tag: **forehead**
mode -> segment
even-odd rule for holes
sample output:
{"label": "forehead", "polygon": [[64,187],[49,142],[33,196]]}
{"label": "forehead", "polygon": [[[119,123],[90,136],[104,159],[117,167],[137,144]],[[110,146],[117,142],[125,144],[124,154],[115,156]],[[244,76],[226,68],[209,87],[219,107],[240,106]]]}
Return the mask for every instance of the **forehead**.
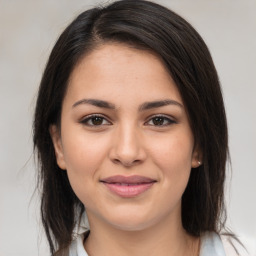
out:
{"label": "forehead", "polygon": [[161,95],[168,93],[173,95],[176,99],[180,99],[180,96],[176,86],[171,76],[160,58],[155,54],[149,51],[137,49],[124,44],[114,43],[108,43],[100,46],[82,58],[73,71],[70,78],[67,94],[72,94],[76,99],[80,95],[94,93],[101,97],[106,97],[110,94],[114,94],[117,96],[126,95],[126,97],[134,97],[134,94],[141,95],[151,98],[162,97]]}

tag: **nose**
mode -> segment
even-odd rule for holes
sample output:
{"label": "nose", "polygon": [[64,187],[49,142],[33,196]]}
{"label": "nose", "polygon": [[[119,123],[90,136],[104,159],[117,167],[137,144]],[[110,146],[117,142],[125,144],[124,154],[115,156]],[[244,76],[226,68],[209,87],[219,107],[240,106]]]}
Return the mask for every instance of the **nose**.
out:
{"label": "nose", "polygon": [[144,162],[146,158],[146,152],[143,144],[143,140],[142,136],[138,130],[139,128],[135,129],[137,128],[130,126],[127,125],[122,127],[117,128],[117,129],[113,136],[112,146],[110,152],[110,160],[116,164],[120,164],[126,167],[131,167],[140,163]]}

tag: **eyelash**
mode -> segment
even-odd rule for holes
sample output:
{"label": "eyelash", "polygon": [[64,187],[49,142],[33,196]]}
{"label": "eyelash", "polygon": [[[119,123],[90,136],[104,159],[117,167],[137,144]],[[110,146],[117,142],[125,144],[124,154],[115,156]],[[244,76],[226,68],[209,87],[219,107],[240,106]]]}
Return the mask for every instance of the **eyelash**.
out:
{"label": "eyelash", "polygon": [[[107,118],[101,115],[97,114],[93,114],[86,117],[79,122],[82,124],[91,127],[100,127],[104,125],[112,125],[112,123],[111,122],[107,120]],[[177,122],[169,117],[168,117],[164,115],[157,115],[150,117],[146,123],[145,121],[145,125],[159,127],[164,127],[169,126]],[[92,123],[93,119],[97,119],[95,118],[99,118],[99,121],[102,121],[103,123],[95,124]],[[154,120],[157,121],[157,120],[155,119],[160,119],[159,121],[164,123],[156,124],[155,125]],[[149,124],[150,122],[154,122],[152,123],[154,124]],[[91,122],[90,124],[88,123]],[[106,123],[103,122],[108,122]]]}
{"label": "eyelash", "polygon": [[[82,123],[84,125],[94,127],[100,126],[99,127],[103,125],[111,125],[111,122],[106,119],[107,118],[103,116],[98,114],[95,114],[87,116],[85,118],[80,121],[80,123]],[[102,120],[103,122],[107,122],[107,124],[89,124],[90,120],[92,122],[93,119],[95,119],[98,118]]]}
{"label": "eyelash", "polygon": [[[150,117],[150,119],[145,123],[148,125],[158,127],[164,127],[169,126],[175,123],[177,123],[177,122],[169,117],[168,117],[164,115],[157,115]],[[153,123],[154,124],[147,124],[151,121],[154,122],[153,120],[155,119],[156,122],[157,117],[159,119],[163,119],[161,120],[165,123],[163,124],[158,125]]]}

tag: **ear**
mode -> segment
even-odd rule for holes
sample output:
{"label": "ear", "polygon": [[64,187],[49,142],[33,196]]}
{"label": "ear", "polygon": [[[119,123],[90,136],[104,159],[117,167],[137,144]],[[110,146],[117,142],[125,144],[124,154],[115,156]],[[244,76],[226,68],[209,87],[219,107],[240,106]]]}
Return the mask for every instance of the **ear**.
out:
{"label": "ear", "polygon": [[49,129],[49,130],[53,144],[55,152],[56,160],[56,161],[58,165],[61,169],[66,170],[66,165],[63,152],[63,148],[61,139],[60,132],[57,126],[55,125],[51,125]]}
{"label": "ear", "polygon": [[203,160],[203,158],[201,150],[199,147],[200,146],[195,146],[194,150],[193,151],[192,156],[191,167],[194,168],[198,168],[201,164],[202,166]]}

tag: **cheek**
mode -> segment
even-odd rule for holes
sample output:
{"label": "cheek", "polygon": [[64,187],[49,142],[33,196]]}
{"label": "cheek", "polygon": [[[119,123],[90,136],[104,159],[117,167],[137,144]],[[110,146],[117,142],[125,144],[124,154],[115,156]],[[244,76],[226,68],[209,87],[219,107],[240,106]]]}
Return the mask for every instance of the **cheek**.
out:
{"label": "cheek", "polygon": [[155,161],[160,165],[168,169],[168,167],[170,168],[179,167],[182,169],[186,167],[190,170],[193,150],[193,142],[191,139],[184,137],[177,137],[173,138],[170,138],[172,139],[167,138],[161,141],[161,143],[154,143],[155,147],[151,149],[151,153],[154,157]]}
{"label": "cheek", "polygon": [[165,187],[173,192],[176,190],[177,192],[184,190],[187,184],[190,174],[193,149],[193,140],[192,136],[182,135],[178,136],[172,136],[171,138],[167,137],[159,143],[154,143],[155,147],[151,149],[151,153],[154,163],[161,171],[161,178]]}
{"label": "cheek", "polygon": [[89,193],[90,187],[98,181],[100,173],[98,172],[104,160],[106,155],[108,142],[101,138],[93,136],[85,136],[85,132],[75,132],[71,137],[71,133],[65,133],[69,135],[63,138],[63,149],[64,157],[66,165],[67,172],[71,186],[79,198],[85,194]]}
{"label": "cheek", "polygon": [[191,159],[192,155],[193,145],[192,141],[188,140],[183,137],[175,139],[169,140],[167,139],[160,143],[154,149],[153,157],[154,163],[160,171],[161,192],[158,199],[160,204],[165,208],[167,212],[176,208],[177,206],[180,207],[181,199],[184,192],[187,186],[190,175],[191,169]]}
{"label": "cheek", "polygon": [[74,138],[71,142],[71,140],[64,141],[63,146],[64,144],[64,157],[66,164],[68,173],[73,173],[77,175],[87,175],[89,170],[93,171],[93,167],[95,164],[95,160],[94,158],[95,156],[93,148],[88,146],[88,144],[80,140],[76,140]]}
{"label": "cheek", "polygon": [[64,157],[67,165],[67,169],[73,172],[81,172],[86,174],[89,169],[92,173],[97,166],[102,160],[106,153],[106,148],[108,144],[108,139],[100,136],[94,135],[96,134],[89,135],[82,129],[76,129],[72,132],[66,132],[67,136],[62,136]]}

